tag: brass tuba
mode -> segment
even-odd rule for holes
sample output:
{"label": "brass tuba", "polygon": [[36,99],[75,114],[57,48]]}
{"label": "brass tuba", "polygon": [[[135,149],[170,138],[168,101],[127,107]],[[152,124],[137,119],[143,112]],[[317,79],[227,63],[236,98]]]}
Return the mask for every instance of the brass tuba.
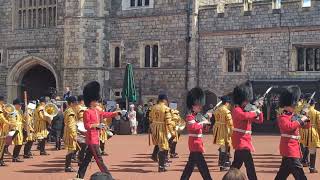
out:
{"label": "brass tuba", "polygon": [[53,117],[57,116],[59,110],[57,106],[55,104],[51,103],[47,103],[44,107],[44,115],[50,118],[51,119],[53,119]]}

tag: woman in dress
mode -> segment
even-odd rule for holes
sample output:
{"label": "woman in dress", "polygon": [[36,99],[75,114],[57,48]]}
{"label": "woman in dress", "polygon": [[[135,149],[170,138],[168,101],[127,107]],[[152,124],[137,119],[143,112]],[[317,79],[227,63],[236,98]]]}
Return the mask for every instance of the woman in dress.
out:
{"label": "woman in dress", "polygon": [[130,123],[131,133],[133,134],[137,134],[137,127],[136,112],[134,108],[136,107],[132,104],[129,107],[130,109],[128,113],[128,118]]}

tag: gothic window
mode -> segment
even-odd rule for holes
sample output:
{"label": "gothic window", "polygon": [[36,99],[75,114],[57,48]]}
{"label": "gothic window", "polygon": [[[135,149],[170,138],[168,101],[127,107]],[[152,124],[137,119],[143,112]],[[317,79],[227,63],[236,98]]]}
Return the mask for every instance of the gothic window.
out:
{"label": "gothic window", "polygon": [[297,70],[300,71],[320,71],[320,47],[298,47],[297,50]]}
{"label": "gothic window", "polygon": [[120,67],[120,47],[118,46],[114,48],[114,67],[117,67],[115,68]]}
{"label": "gothic window", "polygon": [[302,7],[311,7],[311,0],[302,0]]}
{"label": "gothic window", "polygon": [[159,67],[159,51],[158,44],[148,44],[144,46],[144,67]]}
{"label": "gothic window", "polygon": [[15,15],[15,24],[17,29],[38,28],[47,27],[51,27],[56,26],[56,15],[57,1],[55,0],[15,0],[15,10],[16,8]]}
{"label": "gothic window", "polygon": [[234,48],[232,49],[227,49],[227,71],[230,72],[241,72],[242,70],[241,65],[242,67],[241,58],[242,60],[241,55],[241,49],[239,48]]}
{"label": "gothic window", "polygon": [[281,9],[281,0],[272,0],[272,8],[275,9]]}

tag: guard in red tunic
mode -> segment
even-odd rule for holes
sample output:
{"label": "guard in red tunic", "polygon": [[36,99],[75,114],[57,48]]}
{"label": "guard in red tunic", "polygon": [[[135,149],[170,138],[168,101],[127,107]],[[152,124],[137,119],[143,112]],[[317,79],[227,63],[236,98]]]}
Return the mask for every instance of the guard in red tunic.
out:
{"label": "guard in red tunic", "polygon": [[202,89],[198,88],[194,88],[188,92],[187,99],[187,106],[190,112],[186,117],[186,121],[189,138],[188,142],[189,148],[190,153],[189,158],[182,175],[180,180],[188,180],[193,172],[195,164],[197,166],[200,172],[203,179],[206,180],[212,180],[208,167],[203,155],[204,151],[202,136],[203,129],[206,124],[210,124],[209,121],[212,115],[211,113],[207,113],[208,119],[204,118],[200,113],[202,111],[204,95]]}
{"label": "guard in red tunic", "polygon": [[310,127],[310,123],[308,123],[309,119],[305,116],[295,114],[294,110],[300,97],[301,92],[299,86],[290,86],[281,93],[280,98],[280,107],[283,108],[283,112],[278,117],[278,124],[280,131],[281,135],[280,144],[280,153],[282,157],[282,162],[279,170],[275,179],[276,180],[282,180],[286,179],[291,173],[295,179],[300,180],[305,180],[307,179],[305,175],[303,170],[303,166],[300,161],[301,155],[300,147],[299,142],[300,137],[299,134],[299,127],[306,128]]}
{"label": "guard in red tunic", "polygon": [[[252,123],[263,123],[263,113],[255,106],[249,103],[253,100],[253,93],[251,84],[248,82],[238,86],[234,88],[233,93],[233,101],[235,106],[232,112],[233,125],[234,125],[232,136],[231,136],[233,148],[235,149],[234,160],[231,167],[235,168],[240,169],[244,162],[246,168],[247,174],[249,180],[256,180],[257,178],[251,152],[253,152],[254,148],[252,144],[251,133],[252,133],[251,129]],[[264,102],[258,102],[260,107]]]}
{"label": "guard in red tunic", "polygon": [[101,172],[110,174],[106,166],[103,161],[100,148],[99,141],[99,134],[101,129],[105,128],[104,124],[100,123],[100,118],[112,118],[117,116],[121,112],[102,112],[97,109],[98,103],[100,99],[100,84],[95,81],[88,83],[84,88],[83,92],[84,100],[85,104],[88,108],[84,113],[83,119],[85,128],[87,130],[86,135],[86,143],[88,146],[84,160],[81,164],[79,168],[77,177],[83,179],[85,175],[88,166],[93,156]]}

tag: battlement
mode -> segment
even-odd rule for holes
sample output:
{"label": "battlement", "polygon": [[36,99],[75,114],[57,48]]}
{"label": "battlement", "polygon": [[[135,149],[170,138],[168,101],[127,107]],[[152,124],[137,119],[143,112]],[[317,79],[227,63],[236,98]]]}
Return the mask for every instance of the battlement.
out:
{"label": "battlement", "polygon": [[244,11],[244,3],[238,3],[226,4],[223,13],[218,13],[217,9],[217,5],[209,5],[200,7],[199,14],[199,23],[200,27],[198,31],[203,32],[223,31],[234,30],[256,29],[267,28],[288,27],[315,26],[320,26],[320,1],[311,1],[311,7],[302,7],[302,2],[299,0],[282,0],[280,9],[274,9],[271,0],[264,0],[262,1],[256,1],[252,3],[252,7],[251,11]]}

